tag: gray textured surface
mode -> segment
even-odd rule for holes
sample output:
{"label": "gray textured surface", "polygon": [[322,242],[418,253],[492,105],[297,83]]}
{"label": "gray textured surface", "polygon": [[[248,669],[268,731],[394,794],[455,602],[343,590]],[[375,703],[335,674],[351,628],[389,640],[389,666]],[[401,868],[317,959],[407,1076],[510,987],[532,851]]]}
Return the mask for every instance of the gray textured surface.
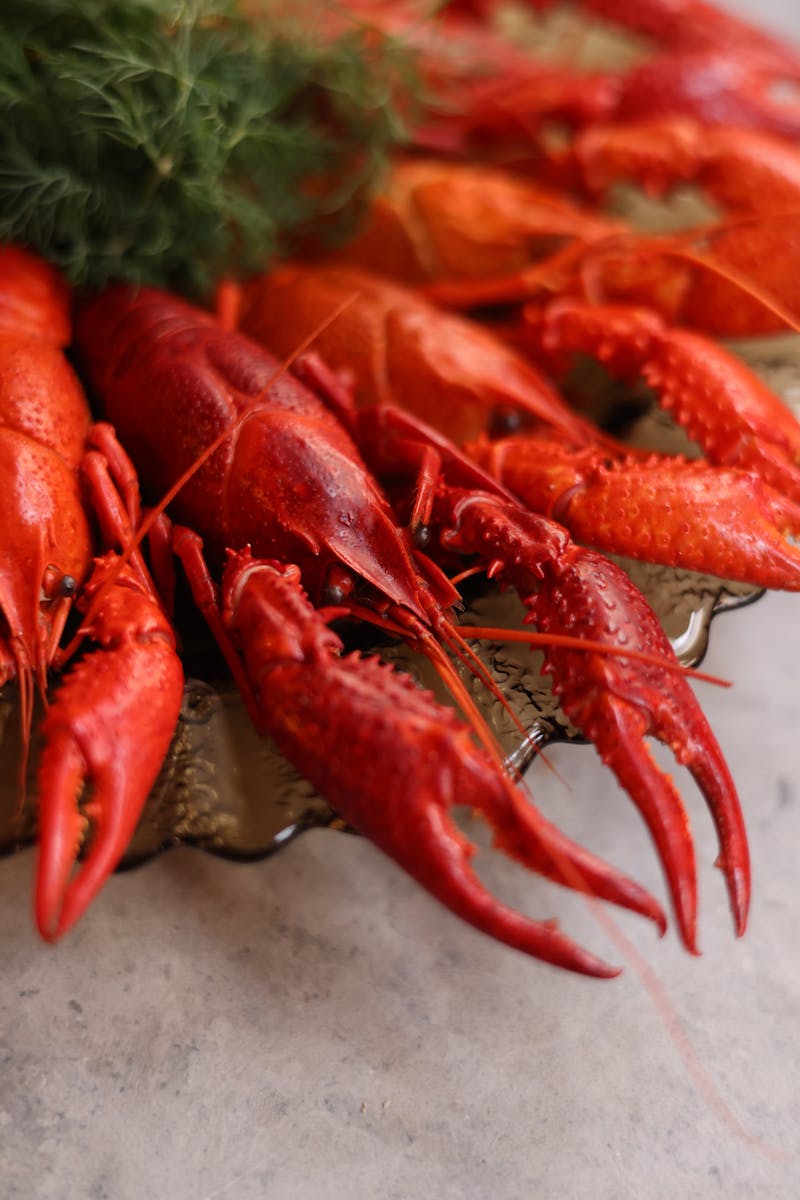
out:
{"label": "gray textured surface", "polygon": [[759,21],[764,27],[774,31],[788,33],[796,40],[800,39],[800,9],[795,0],[725,0],[721,3],[717,0],[717,6],[750,19]]}
{"label": "gray textured surface", "polygon": [[[237,867],[184,851],[112,881],[76,934],[54,949],[35,940],[29,914],[32,854],[0,863],[0,1172],[3,1197],[301,1198],[550,1198],[792,1197],[800,1193],[799,1162],[773,1163],[721,1119],[679,1052],[662,1004],[674,1006],[698,1064],[747,1133],[797,1156],[800,1151],[800,901],[796,882],[800,824],[796,638],[798,598],[772,595],[755,607],[720,618],[713,631],[709,667],[735,679],[729,693],[703,688],[703,701],[729,758],[748,812],[755,868],[755,904],[747,938],[733,940],[706,813],[689,796],[703,863],[702,958],[693,960],[632,918],[618,922],[653,969],[662,997],[654,1004],[633,962],[618,982],[598,983],[563,975],[492,944],[439,909],[368,845],[330,832],[309,834],[269,863]],[[542,804],[576,835],[660,890],[658,871],[634,812],[586,750],[552,754],[573,791],[537,769],[534,786]],[[621,955],[582,904],[486,855],[484,876],[504,896],[538,914],[559,913],[572,933],[619,961]]]}

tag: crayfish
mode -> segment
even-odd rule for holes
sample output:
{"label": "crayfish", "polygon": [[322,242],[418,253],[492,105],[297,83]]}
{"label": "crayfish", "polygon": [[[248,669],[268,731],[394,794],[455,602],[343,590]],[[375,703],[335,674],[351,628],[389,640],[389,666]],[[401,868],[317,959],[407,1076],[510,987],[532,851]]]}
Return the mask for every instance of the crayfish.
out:
{"label": "crayfish", "polygon": [[[418,552],[384,500],[335,408],[343,402],[340,386],[314,358],[301,364],[312,392],[256,344],[164,293],[119,286],[88,302],[78,320],[78,349],[92,386],[137,465],[148,494],[176,493],[170,512],[181,527],[175,544],[195,594],[245,696],[254,720],[355,828],[365,833],[458,914],[503,941],[573,969],[602,974],[610,970],[546,924],[529,922],[497,905],[469,870],[469,846],[446,817],[447,808],[465,801],[488,818],[499,846],[534,870],[645,913],[661,925],[659,907],[630,881],[580,851],[545,823],[502,770],[490,741],[440,645],[469,656],[448,614],[459,595],[429,557]],[[651,612],[617,567],[572,545],[564,530],[527,512],[486,476],[484,489],[463,487],[456,467],[452,484],[444,477],[431,496],[442,541],[481,556],[521,592],[551,642],[550,659],[560,690],[635,796],[662,855],[683,937],[693,947],[696,921],[695,877],[679,796],[654,765],[642,741],[648,730],[670,742],[703,786],[717,824],[737,928],[744,927],[749,884],[746,843],[736,794],[718,748]],[[484,749],[473,749],[468,727],[384,668],[353,654],[344,658],[330,620],[355,615],[406,639],[433,662],[468,715]],[[363,452],[377,462],[385,453],[385,430],[352,426]],[[613,742],[594,698],[599,687],[622,734]],[[199,533],[214,569],[223,568],[219,597],[202,553]],[[606,644],[623,655],[616,665],[606,663]],[[195,470],[198,453],[216,450]],[[568,637],[562,608],[572,609]]]}
{"label": "crayfish", "polygon": [[[787,271],[757,278],[758,238],[769,228],[793,229],[800,157],[776,136],[800,128],[797,113],[779,122],[760,85],[798,70],[799,59],[764,38],[739,84],[720,83],[715,113],[677,85],[689,69],[718,77],[743,28],[695,0],[685,0],[686,22],[667,22],[675,3],[587,3],[665,39],[666,53],[626,75],[573,80],[547,73],[485,26],[491,3],[449,3],[438,26],[408,25],[415,7],[350,2],[358,17],[415,31],[430,91],[409,148],[451,156],[401,159],[355,241],[323,261],[295,261],[219,292],[217,317],[167,292],[119,283],[78,300],[75,351],[78,370],[109,424],[93,424],[79,383],[62,352],[69,339],[68,295],[50,268],[11,246],[0,255],[0,401],[0,457],[15,485],[1,545],[0,684],[17,679],[28,738],[34,687],[49,697],[48,672],[63,669],[84,637],[93,644],[51,696],[39,780],[40,844],[37,920],[45,937],[67,931],[123,854],[176,723],[183,681],[162,564],[165,544],[177,557],[255,723],[350,825],[370,838],[454,913],[506,944],[568,969],[605,977],[615,970],[547,923],[523,917],[491,897],[469,865],[473,849],[448,811],[465,804],[488,820],[498,849],[555,882],[635,911],[665,929],[660,904],[628,877],[570,841],[540,814],[504,761],[452,660],[466,666],[503,701],[457,625],[462,562],[517,591],[539,633],[517,631],[530,644],[545,644],[545,668],[565,710],[639,806],[662,861],[677,925],[688,950],[696,950],[697,903],[694,852],[682,799],[645,744],[658,737],[692,773],[713,814],[736,932],[745,931],[750,891],[748,847],[736,789],[715,739],[652,610],[607,551],[800,591],[800,427],[765,386],[703,333],[760,331],[797,318]],[[690,463],[631,451],[565,402],[560,390],[577,355],[594,355],[614,377],[643,380],[700,444],[707,458]],[[648,237],[587,204],[623,174],[659,191],[667,178],[698,180],[731,221],[675,237]],[[378,660],[345,650],[339,627],[359,621],[405,642],[436,669],[462,715]],[[676,108],[652,106],[649,126],[620,128],[631,102],[669,70],[676,83]],[[553,115],[580,132],[555,149],[538,135]],[[780,212],[768,212],[754,171],[781,184]],[[151,575],[140,545],[149,527],[160,535]],[[74,605],[85,615],[66,650],[60,647]],[[744,112],[751,132],[739,140],[724,126]],[[492,146],[490,167],[465,161]],[[88,832],[88,857],[69,878]],[[152,512],[141,518],[138,479]],[[444,54],[450,39],[469,55]],[[531,183],[532,163],[547,185]]]}
{"label": "crayfish", "polygon": [[[26,750],[31,730],[34,685],[45,695],[48,669],[66,662],[58,644],[76,596],[84,615],[82,633],[95,647],[74,665],[50,704],[43,726],[45,745],[39,768],[39,861],[36,904],[37,920],[44,937],[60,936],[80,916],[124,852],[168,748],[182,699],[183,673],[172,633],[141,555],[130,551],[124,561],[113,550],[92,560],[93,544],[129,546],[132,526],[138,519],[133,466],[107,426],[93,426],[83,389],[61,350],[70,339],[69,295],[60,277],[42,261],[14,247],[0,248],[0,459],[5,475],[5,506],[0,539],[0,685],[17,680]],[[90,823],[93,830],[91,849],[77,876],[70,878],[75,858]],[[77,803],[85,784],[93,793],[82,810]]]}

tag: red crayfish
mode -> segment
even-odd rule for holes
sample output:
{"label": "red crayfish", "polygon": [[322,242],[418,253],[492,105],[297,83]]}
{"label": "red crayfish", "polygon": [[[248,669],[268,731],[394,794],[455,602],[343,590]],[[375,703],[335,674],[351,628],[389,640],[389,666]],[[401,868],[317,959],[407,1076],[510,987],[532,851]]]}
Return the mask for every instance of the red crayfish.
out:
{"label": "red crayfish", "polygon": [[[471,310],[572,295],[596,303],[649,305],[668,321],[713,335],[730,337],[776,332],[798,322],[795,281],[800,265],[800,152],[775,138],[736,130],[709,131],[681,117],[633,125],[592,127],[577,137],[561,160],[571,163],[566,184],[559,191],[497,167],[432,158],[404,158],[395,163],[379,195],[373,200],[359,234],[325,260],[364,268],[417,288],[448,308]],[[627,223],[577,202],[585,191],[600,197],[618,180],[634,181],[658,197],[688,181],[722,208],[724,217],[671,236],[642,234]]]}
{"label": "red crayfish", "polygon": [[[711,733],[649,607],[617,566],[574,545],[562,528],[527,511],[490,478],[422,426],[389,409],[376,421],[356,419],[337,380],[314,358],[299,364],[312,392],[257,345],[167,294],[118,286],[87,302],[78,319],[78,348],[89,379],[139,469],[148,495],[175,494],[170,513],[182,524],[175,543],[195,593],[241,687],[255,721],[353,826],[365,833],[458,914],[503,941],[573,969],[605,974],[609,969],[552,929],[507,911],[485,892],[468,867],[470,848],[444,815],[449,806],[466,803],[486,815],[500,848],[555,879],[636,909],[661,922],[658,906],[637,887],[573,846],[544,821],[508,777],[440,646],[465,654],[449,613],[459,594],[397,521],[365,466],[345,423],[380,474],[426,479],[414,528],[431,530],[435,544],[474,555],[518,590],[550,643],[547,662],[566,709],[593,740],[638,803],[662,856],[682,936],[691,948],[695,945],[696,893],[693,856],[680,797],[645,748],[647,732],[666,740],[695,775],[715,816],[737,929],[744,929],[749,888],[747,847],[735,790]],[[339,617],[362,618],[402,637],[431,659],[466,712],[484,748],[475,748],[467,726],[387,669],[342,650],[328,622]],[[199,532],[214,570],[223,568],[219,595],[201,554]]]}
{"label": "red crayfish", "polygon": [[[678,926],[687,948],[696,950],[697,898],[693,846],[681,797],[647,750],[646,737],[658,737],[693,774],[712,812],[737,933],[746,925],[750,886],[748,848],[736,791],[714,737],[649,606],[604,550],[800,591],[800,431],[778,400],[730,355],[697,332],[751,333],[798,321],[794,293],[800,158],[778,135],[800,132],[797,106],[774,102],[767,89],[800,73],[800,56],[697,0],[584,0],[584,8],[661,41],[664,51],[624,73],[577,76],[539,64],[490,25],[492,0],[451,0],[436,23],[417,24],[418,6],[349,0],[333,19],[368,19],[415,42],[426,89],[409,145],[451,155],[450,161],[400,159],[361,236],[326,264],[291,265],[222,293],[221,321],[166,292],[118,284],[79,303],[76,346],[79,366],[111,425],[93,424],[79,383],[62,351],[70,336],[68,292],[53,271],[23,250],[0,250],[0,458],[11,499],[0,533],[0,686],[18,681],[27,751],[35,690],[48,702],[39,775],[40,853],[36,918],[45,937],[59,937],[80,915],[124,852],[177,722],[183,679],[173,631],[143,558],[137,472],[154,511],[169,507],[172,546],[255,722],[349,824],[364,833],[456,914],[506,944],[572,970],[603,976],[615,971],[548,923],[528,919],[495,901],[470,868],[471,846],[448,813],[463,804],[485,816],[500,850],[554,881],[633,910],[666,927],[660,905],[636,883],[574,844],[544,819],[511,775],[453,664],[453,656],[493,688],[455,621],[461,598],[451,578],[460,557],[518,592],[546,648],[545,666],[566,714],[596,746],[642,812],[662,861]],[[691,463],[631,453],[564,402],[557,387],[579,354],[596,356],[612,376],[644,380],[703,447],[708,460]],[[698,183],[726,216],[678,237],[647,237],[586,205],[623,176],[659,193],[677,180]],[[336,623],[366,622],[428,657],[449,689],[463,717],[378,660],[346,651]],[[504,305],[503,335],[432,304],[431,297],[456,308]],[[791,250],[767,272],[761,257],[777,232]],[[92,646],[52,691],[52,681],[86,637]],[[59,648],[74,605],[85,615],[66,651]],[[547,137],[554,120],[577,132],[566,147]],[[451,161],[477,154],[524,172]],[[88,833],[87,859],[70,878]],[[532,165],[551,189],[530,183]]]}
{"label": "red crayfish", "polygon": [[[4,515],[0,527],[0,686],[15,679],[19,688],[26,756],[33,715],[34,687],[49,698],[47,671],[65,662],[58,643],[75,598],[85,614],[81,631],[94,649],[79,660],[51,699],[43,725],[44,748],[38,769],[39,857],[36,903],[37,920],[43,936],[58,937],[76,921],[123,854],[167,750],[181,703],[183,675],[170,626],[164,615],[141,557],[133,553],[124,565],[113,551],[92,562],[95,541],[110,547],[129,543],[131,522],[118,490],[122,489],[137,521],[133,468],[106,426],[94,426],[82,389],[61,348],[70,341],[69,294],[56,272],[38,258],[13,246],[0,248],[0,469],[4,478]],[[88,830],[92,839],[88,857],[71,880],[74,860]]]}
{"label": "red crayfish", "polygon": [[[579,21],[563,39],[564,50],[543,57],[530,49],[543,39],[534,17],[565,6],[558,0],[527,0],[531,21],[518,21],[522,36],[511,37],[500,0],[448,0],[432,17],[430,6],[415,0],[347,0],[334,11],[333,22],[363,22],[413,45],[422,84],[414,105],[410,143],[426,151],[489,159],[538,172],[556,134],[601,123],[678,115],[694,118],[706,126],[724,126],[767,131],[792,139],[800,132],[800,106],[797,99],[800,56],[791,46],[699,0],[585,0],[570,6]],[[612,70],[589,62],[585,70],[576,64],[591,22],[634,36],[627,63]]]}
{"label": "red crayfish", "polygon": [[[377,276],[343,267],[287,266],[248,283],[235,303],[243,328],[284,354],[318,328],[325,315],[349,300],[338,319],[320,332],[315,344],[330,366],[347,373],[361,406],[391,403],[408,409],[463,445],[465,452],[528,505],[574,529],[575,536],[603,550],[689,568],[768,587],[800,590],[800,553],[787,535],[800,535],[799,466],[795,464],[800,429],[788,409],[756,377],[729,354],[700,336],[666,327],[656,315],[638,310],[591,307],[567,300],[554,302],[539,316],[539,337],[555,362],[579,348],[598,350],[613,371],[633,377],[645,369],[648,380],[724,469],[647,454],[634,457],[573,412],[533,365],[472,321],[439,311],[417,294]],[[496,435],[499,421],[535,425],[511,436]],[[626,515],[635,504],[638,520]]]}

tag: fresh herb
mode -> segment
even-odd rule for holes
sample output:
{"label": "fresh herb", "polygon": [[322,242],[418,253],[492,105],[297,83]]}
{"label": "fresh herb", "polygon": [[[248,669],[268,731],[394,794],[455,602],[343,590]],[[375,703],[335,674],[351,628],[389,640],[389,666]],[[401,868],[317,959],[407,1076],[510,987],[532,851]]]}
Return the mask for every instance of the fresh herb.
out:
{"label": "fresh herb", "polygon": [[262,267],[275,251],[290,248],[292,237],[321,223],[333,236],[347,229],[402,128],[391,98],[406,61],[399,47],[354,28],[336,39],[312,39],[269,19],[269,4],[254,25],[244,20],[233,0],[2,0],[0,19],[0,239],[29,245],[63,268],[73,283],[93,287],[115,277],[205,291],[217,277]]}

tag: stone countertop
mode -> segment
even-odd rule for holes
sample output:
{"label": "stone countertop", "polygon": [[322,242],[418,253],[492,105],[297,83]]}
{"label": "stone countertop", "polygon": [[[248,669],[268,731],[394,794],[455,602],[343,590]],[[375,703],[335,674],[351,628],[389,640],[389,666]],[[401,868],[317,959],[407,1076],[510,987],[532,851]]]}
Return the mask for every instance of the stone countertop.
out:
{"label": "stone countertop", "polygon": [[[570,1198],[793,1197],[799,1194],[800,1112],[800,902],[796,880],[800,837],[800,699],[796,645],[797,597],[774,595],[715,621],[706,666],[736,682],[729,692],[697,685],[743,796],[752,840],[755,895],[749,932],[739,943],[732,934],[710,821],[691,784],[686,789],[702,864],[701,959],[685,954],[671,931],[662,942],[637,917],[613,915],[631,946],[622,952],[583,902],[487,853],[478,858],[484,878],[501,896],[539,916],[558,914],[571,934],[627,967],[621,979],[605,983],[569,976],[497,945],[445,913],[369,844],[339,833],[315,830],[267,862],[237,866],[191,851],[178,851],[111,881],[76,932],[55,948],[38,942],[30,920],[31,852],[0,863],[0,1011],[0,1172],[4,1197],[111,1198],[354,1200]],[[663,895],[659,870],[635,811],[587,748],[562,747],[549,754],[571,789],[537,764],[531,780],[537,800],[568,831]]]}

